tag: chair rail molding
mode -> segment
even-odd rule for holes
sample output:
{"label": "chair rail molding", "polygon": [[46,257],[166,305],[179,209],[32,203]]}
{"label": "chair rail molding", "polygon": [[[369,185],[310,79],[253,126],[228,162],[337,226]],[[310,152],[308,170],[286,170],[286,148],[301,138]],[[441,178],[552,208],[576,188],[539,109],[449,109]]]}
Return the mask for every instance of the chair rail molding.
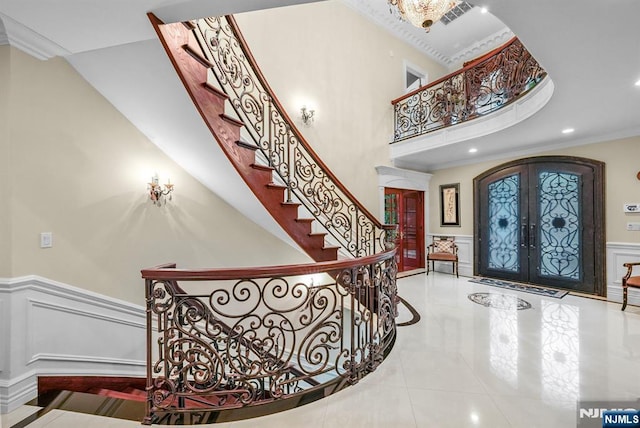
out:
{"label": "chair rail molding", "polygon": [[[606,290],[607,288],[607,301],[622,303],[623,296],[622,287],[622,278],[626,273],[626,269],[623,264],[629,262],[636,262],[640,260],[640,243],[620,242],[606,242],[607,279]],[[640,306],[640,290],[632,288],[628,288],[628,304]]]}
{"label": "chair rail molding", "polygon": [[0,280],[0,342],[7,345],[0,348],[0,413],[8,413],[37,396],[37,377],[48,375],[88,375],[145,377],[145,309],[141,306],[41,277],[33,275]]}

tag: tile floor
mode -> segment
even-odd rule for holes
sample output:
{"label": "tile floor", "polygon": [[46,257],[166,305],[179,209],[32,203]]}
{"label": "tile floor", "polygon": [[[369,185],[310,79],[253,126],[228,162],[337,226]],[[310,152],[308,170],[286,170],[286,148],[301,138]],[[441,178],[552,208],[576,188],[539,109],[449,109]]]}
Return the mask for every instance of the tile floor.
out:
{"label": "tile floor", "polygon": [[[327,398],[290,411],[255,419],[214,425],[219,428],[262,427],[348,428],[407,427],[516,427],[530,428],[576,427],[576,403],[580,400],[615,400],[636,401],[640,396],[640,308],[631,306],[621,313],[620,305],[571,295],[557,299],[510,291],[468,282],[466,278],[457,279],[446,274],[415,275],[398,280],[399,293],[418,310],[423,319],[417,324],[398,328],[397,342],[388,359],[373,373],[356,385]],[[53,411],[27,426],[33,428],[110,427],[114,428],[137,427],[139,423],[59,411]],[[488,308],[470,301],[467,296],[476,292],[489,292],[516,296],[532,304],[532,308],[524,310]],[[2,428],[21,418],[18,412],[26,412],[25,406],[12,414],[2,416]],[[401,310],[400,322],[409,317],[407,310]]]}

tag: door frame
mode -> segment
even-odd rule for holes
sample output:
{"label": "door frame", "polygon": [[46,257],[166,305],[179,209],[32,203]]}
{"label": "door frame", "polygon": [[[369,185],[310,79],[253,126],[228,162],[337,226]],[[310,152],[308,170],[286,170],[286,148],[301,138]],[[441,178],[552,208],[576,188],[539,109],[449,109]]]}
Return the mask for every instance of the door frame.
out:
{"label": "door frame", "polygon": [[425,268],[426,258],[426,254],[425,235],[424,231],[425,227],[425,191],[409,189],[402,189],[390,187],[385,187],[385,213],[386,211],[386,196],[392,194],[397,196],[397,208],[398,232],[396,240],[396,246],[397,250],[396,257],[399,272],[406,271],[405,244],[407,243],[404,231],[406,224],[406,195],[410,194],[415,195],[418,202],[416,205],[416,216],[415,220],[416,224],[415,238],[416,250],[416,257],[414,258],[417,262],[417,266],[413,266],[412,269],[418,269]]}
{"label": "door frame", "polygon": [[541,163],[557,163],[582,165],[592,169],[594,177],[594,195],[602,195],[593,199],[594,231],[594,295],[606,297],[606,243],[605,232],[606,228],[605,209],[605,166],[604,162],[586,158],[569,156],[538,156],[511,161],[492,168],[484,172],[473,179],[474,233],[474,275],[478,275],[480,271],[481,242],[479,238],[481,213],[480,182],[489,176],[511,168]]}
{"label": "door frame", "polygon": [[429,233],[430,215],[429,207],[430,195],[429,187],[432,174],[410,170],[383,165],[379,165],[375,167],[378,178],[378,193],[379,197],[378,201],[379,205],[378,216],[380,221],[384,223],[385,193],[385,188],[393,188],[407,190],[423,191],[423,240],[425,247],[425,259],[426,257],[426,247],[428,240]]}

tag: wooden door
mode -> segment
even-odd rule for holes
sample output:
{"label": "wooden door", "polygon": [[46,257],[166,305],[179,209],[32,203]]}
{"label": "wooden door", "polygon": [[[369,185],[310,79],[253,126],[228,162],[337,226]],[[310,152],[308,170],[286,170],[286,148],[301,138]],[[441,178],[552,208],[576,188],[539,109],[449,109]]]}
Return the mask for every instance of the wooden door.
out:
{"label": "wooden door", "polygon": [[405,271],[424,267],[424,193],[420,191],[409,190],[390,188],[385,188],[385,222],[389,224],[398,224],[398,233],[396,243],[398,249],[397,254],[397,262],[399,271]]}
{"label": "wooden door", "polygon": [[564,157],[538,157],[510,163],[493,169],[474,179],[476,225],[476,256],[475,271],[479,275],[574,290],[587,293],[604,295],[604,221],[603,164],[595,161]]}

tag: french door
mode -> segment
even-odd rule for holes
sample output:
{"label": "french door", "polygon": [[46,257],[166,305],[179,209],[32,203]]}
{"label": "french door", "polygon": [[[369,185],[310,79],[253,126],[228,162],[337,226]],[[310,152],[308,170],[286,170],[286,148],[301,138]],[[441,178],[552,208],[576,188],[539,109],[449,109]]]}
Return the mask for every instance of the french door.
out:
{"label": "french door", "polygon": [[405,271],[424,267],[424,193],[420,191],[389,188],[385,188],[385,224],[398,224],[398,233],[396,241],[396,246],[398,249],[396,259],[399,271]]}
{"label": "french door", "polygon": [[532,283],[600,295],[604,294],[604,202],[603,179],[604,164],[586,159],[565,157],[537,157],[509,163],[490,170],[474,179],[475,204],[475,272],[482,276]]}

